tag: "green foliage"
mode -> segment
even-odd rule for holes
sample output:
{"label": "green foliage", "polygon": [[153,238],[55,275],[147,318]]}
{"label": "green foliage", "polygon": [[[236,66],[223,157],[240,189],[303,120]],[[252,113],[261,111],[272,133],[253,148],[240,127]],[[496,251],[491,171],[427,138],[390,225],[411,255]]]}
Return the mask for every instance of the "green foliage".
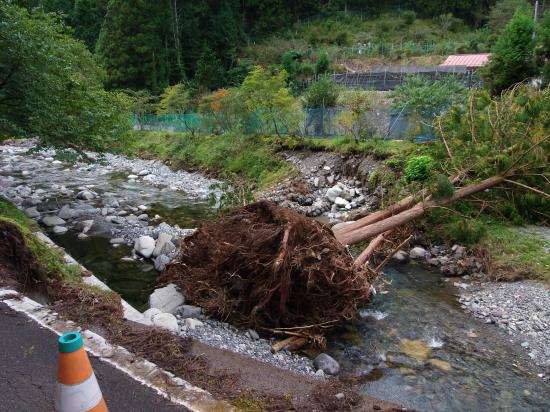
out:
{"label": "green foliage", "polygon": [[74,0],[74,4],[70,13],[70,23],[74,30],[75,37],[84,41],[91,52],[95,51],[96,44],[106,12],[106,3],[96,0]]}
{"label": "green foliage", "polygon": [[416,14],[414,11],[410,10],[405,10],[402,15],[403,21],[406,25],[411,26],[409,25],[413,24],[416,19]]}
{"label": "green foliage", "polygon": [[283,70],[273,75],[260,66],[256,66],[245,79],[241,87],[242,92],[247,106],[250,111],[256,114],[265,130],[269,130],[272,125],[277,135],[285,130],[291,133],[298,133],[302,115],[298,101],[292,97],[289,90],[286,86],[287,73]]}
{"label": "green foliage", "polygon": [[455,241],[462,244],[473,245],[478,243],[486,236],[487,230],[484,222],[471,219],[459,219],[448,225],[446,229],[449,236]]}
{"label": "green foliage", "polygon": [[207,46],[205,46],[203,52],[198,60],[194,80],[198,87],[199,91],[207,91],[217,89],[223,86],[224,82],[225,72],[221,62],[213,51]]}
{"label": "green foliage", "polygon": [[438,175],[436,180],[435,189],[432,194],[432,198],[439,199],[449,198],[454,195],[455,191],[454,185],[452,183],[446,175],[442,174]]}
{"label": "green foliage", "polygon": [[405,175],[406,179],[410,182],[415,181],[423,181],[427,180],[430,176],[434,169],[434,161],[432,157],[425,155],[417,156],[411,158],[408,162],[405,169]]}
{"label": "green foliage", "polygon": [[144,118],[146,114],[153,113],[155,109],[157,101],[156,97],[152,95],[146,90],[140,90],[136,91],[132,90],[126,90],[127,99],[130,103],[129,105],[130,109],[134,116],[137,122],[141,129],[144,123]]}
{"label": "green foliage", "polygon": [[424,76],[408,76],[402,84],[398,85],[391,94],[393,98],[392,107],[397,110],[401,110],[418,115],[423,118],[430,119],[452,105],[464,102],[467,92],[467,90],[463,83],[451,76],[441,80],[432,81]]}
{"label": "green foliage", "polygon": [[297,91],[299,84],[311,76],[314,70],[311,64],[305,60],[306,56],[310,53],[303,53],[293,50],[285,51],[281,58],[281,65],[288,75],[287,82],[290,88]]}
{"label": "green foliage", "polygon": [[492,50],[492,54],[489,65],[485,68],[484,73],[491,87],[492,92],[496,94],[516,83],[524,81],[535,74],[535,68],[532,54],[534,46],[533,34],[534,28],[534,24],[531,17],[523,11],[518,10],[512,19],[506,26],[502,34],[497,41]]}
{"label": "green foliage", "polygon": [[309,87],[304,94],[303,98],[304,100],[304,107],[309,108],[327,108],[336,107],[340,92],[339,86],[329,78],[323,77]]}
{"label": "green foliage", "polygon": [[111,88],[130,88],[134,89],[147,88],[155,93],[160,91],[168,85],[168,71],[165,39],[168,35],[167,25],[169,9],[161,2],[146,2],[139,0],[119,0],[109,1],[97,44],[97,58],[107,72],[107,85]]}
{"label": "green foliage", "polygon": [[156,108],[156,114],[160,115],[165,114],[183,114],[188,112],[192,103],[190,95],[189,87],[181,83],[172,86],[168,86],[160,97],[160,100]]}
{"label": "green foliage", "polygon": [[209,135],[193,136],[188,134],[161,132],[133,132],[128,133],[128,139],[125,145],[118,148],[128,155],[151,155],[177,163],[181,163],[217,173],[220,177],[245,184],[248,191],[251,185],[258,189],[264,188],[279,181],[289,173],[289,166],[268,142],[274,142],[272,137],[263,142],[257,136],[245,136],[229,133],[221,135]]}
{"label": "green foliage", "polygon": [[319,55],[315,66],[315,74],[319,75],[328,73],[331,71],[331,67],[329,57],[327,52],[323,50]]}
{"label": "green foliage", "polygon": [[538,61],[538,65],[546,87],[550,82],[550,10],[547,10],[544,14],[539,23],[536,34],[536,53]]}
{"label": "green foliage", "polygon": [[351,90],[340,94],[339,104],[346,109],[341,112],[337,119],[340,126],[358,142],[374,136],[374,133],[365,119],[367,112],[377,105],[379,100],[378,96],[375,92],[355,90]]}
{"label": "green foliage", "polygon": [[31,12],[8,3],[1,3],[0,8],[0,92],[0,133],[17,136],[38,136],[43,143],[60,146],[69,144],[76,147],[88,147],[101,148],[109,139],[117,137],[129,127],[126,99],[122,95],[106,92],[101,83],[102,73],[83,44],[66,34],[66,29],[58,18],[38,10]]}
{"label": "green foliage", "polygon": [[527,0],[498,0],[490,10],[487,26],[492,33],[499,34],[501,33],[512,18],[518,9],[530,12],[531,6]]}

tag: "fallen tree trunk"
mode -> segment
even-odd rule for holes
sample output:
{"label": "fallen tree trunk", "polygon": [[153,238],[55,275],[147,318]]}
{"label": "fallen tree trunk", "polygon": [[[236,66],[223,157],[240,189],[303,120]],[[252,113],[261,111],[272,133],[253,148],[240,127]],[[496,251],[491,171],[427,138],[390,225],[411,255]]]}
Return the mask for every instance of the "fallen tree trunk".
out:
{"label": "fallen tree trunk", "polygon": [[428,209],[449,204],[468,196],[492,187],[505,181],[508,176],[493,176],[480,182],[469,185],[459,189],[451,197],[438,200],[426,200],[415,205],[408,209],[396,214],[375,222],[366,226],[362,226],[356,230],[345,232],[334,232],[335,236],[343,245],[350,245],[373,238],[385,232],[396,228],[412,221],[423,215]]}

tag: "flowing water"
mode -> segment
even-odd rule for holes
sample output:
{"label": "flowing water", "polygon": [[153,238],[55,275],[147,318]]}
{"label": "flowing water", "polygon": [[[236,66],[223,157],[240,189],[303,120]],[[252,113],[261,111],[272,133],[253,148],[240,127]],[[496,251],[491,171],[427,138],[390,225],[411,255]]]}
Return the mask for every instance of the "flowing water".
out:
{"label": "flowing water", "polygon": [[[341,363],[343,376],[356,384],[363,393],[425,411],[549,411],[549,386],[532,373],[530,364],[516,342],[512,342],[507,334],[493,325],[484,324],[462,311],[453,295],[454,290],[442,281],[439,274],[413,264],[388,267],[386,278],[392,283],[384,288],[386,293],[376,295],[369,306],[361,311],[361,319],[343,325],[329,341],[329,353]],[[101,200],[113,198],[130,205],[147,204],[149,216],[157,214],[167,223],[185,228],[196,227],[201,221],[211,218],[214,211],[205,198],[208,194],[207,179],[191,174],[180,174],[166,185],[153,185],[140,181],[127,181],[128,170],[122,171],[117,164],[106,170],[97,165],[73,167],[65,164],[53,167],[43,159],[6,151],[0,157],[4,165],[0,172],[4,184],[13,187],[21,183],[46,192],[41,195],[61,204],[74,200],[74,195],[64,198],[48,192],[61,185],[75,189],[90,184],[102,197],[94,201],[96,207],[102,207]],[[140,310],[146,309],[148,296],[153,288],[157,274],[150,262],[124,259],[131,254],[131,246],[112,247],[107,232],[95,233],[86,239],[79,239],[73,229],[62,235],[50,234],[57,243],[125,299]],[[181,187],[176,191],[169,185],[179,183]],[[30,174],[24,177],[21,170],[28,170]],[[172,177],[166,172],[167,179]]]}
{"label": "flowing water", "polygon": [[453,295],[454,289],[441,281],[440,274],[414,264],[388,267],[386,277],[392,283],[384,288],[387,293],[375,296],[368,308],[361,311],[361,319],[342,326],[329,343],[329,353],[341,363],[344,374],[358,384],[363,393],[425,411],[550,411],[550,387],[536,375],[517,342],[513,342],[507,333],[493,325],[482,323],[462,310]]}

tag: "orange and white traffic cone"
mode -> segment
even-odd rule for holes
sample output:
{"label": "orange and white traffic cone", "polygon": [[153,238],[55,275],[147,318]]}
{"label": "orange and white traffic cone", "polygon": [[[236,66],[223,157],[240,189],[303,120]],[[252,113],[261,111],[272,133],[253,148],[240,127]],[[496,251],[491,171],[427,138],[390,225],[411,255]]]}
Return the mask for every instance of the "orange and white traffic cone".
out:
{"label": "orange and white traffic cone", "polygon": [[108,412],[108,410],[86,352],[83,347],[83,343],[81,335],[76,332],[71,332],[61,336],[58,340],[58,346],[59,350],[57,383],[54,408],[56,412]]}

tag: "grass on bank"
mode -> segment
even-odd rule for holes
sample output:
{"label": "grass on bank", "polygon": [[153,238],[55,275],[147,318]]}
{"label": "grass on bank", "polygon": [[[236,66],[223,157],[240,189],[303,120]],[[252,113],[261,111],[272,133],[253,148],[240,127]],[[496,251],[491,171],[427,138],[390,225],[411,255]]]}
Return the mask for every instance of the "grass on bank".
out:
{"label": "grass on bank", "polygon": [[82,275],[82,271],[78,265],[66,265],[60,252],[53,250],[32,233],[38,229],[37,223],[30,219],[13,204],[0,196],[0,222],[4,222],[13,225],[22,234],[26,247],[40,267],[42,272],[49,278],[60,278],[66,282],[79,282]]}

